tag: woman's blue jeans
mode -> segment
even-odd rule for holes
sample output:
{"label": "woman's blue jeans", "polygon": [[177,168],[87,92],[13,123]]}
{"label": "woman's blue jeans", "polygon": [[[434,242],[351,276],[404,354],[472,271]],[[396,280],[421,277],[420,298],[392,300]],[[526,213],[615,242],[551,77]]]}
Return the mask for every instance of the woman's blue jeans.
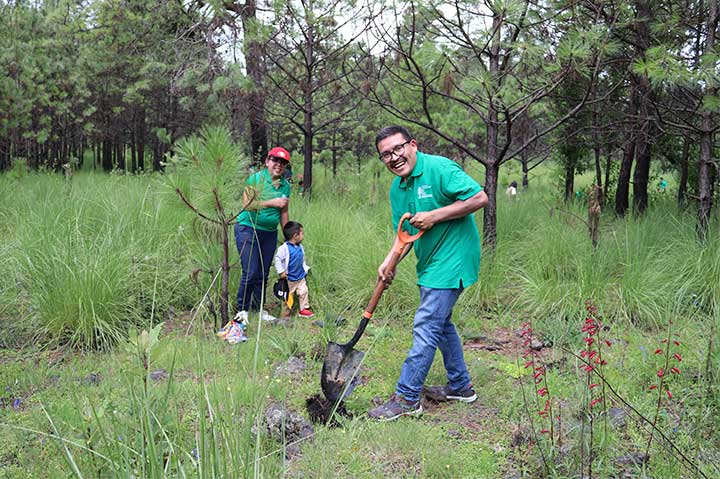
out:
{"label": "woman's blue jeans", "polygon": [[464,359],[461,340],[451,320],[452,310],[463,289],[434,289],[420,286],[420,304],[414,317],[413,336],[413,344],[403,364],[396,392],[409,401],[418,401],[427,375],[433,362],[437,348],[441,351],[448,378],[450,388],[458,391],[466,389],[472,382]]}
{"label": "woman's blue jeans", "polygon": [[242,274],[237,296],[238,311],[258,311],[263,301],[263,291],[267,291],[267,282],[277,243],[277,231],[270,232],[256,229],[244,225],[236,224],[234,228],[237,249],[240,255],[242,270]]}

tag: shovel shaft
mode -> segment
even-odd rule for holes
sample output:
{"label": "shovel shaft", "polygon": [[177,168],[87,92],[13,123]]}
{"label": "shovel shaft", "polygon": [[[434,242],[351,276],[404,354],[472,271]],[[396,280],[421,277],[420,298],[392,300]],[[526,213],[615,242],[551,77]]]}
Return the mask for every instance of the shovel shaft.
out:
{"label": "shovel shaft", "polygon": [[[398,225],[398,231],[389,262],[386,268],[386,272],[393,272],[400,261],[407,245],[412,243],[425,232],[421,230],[415,235],[410,235],[402,229],[403,222],[410,219],[413,216],[409,213],[405,213],[401,218]],[[354,335],[349,342],[344,345],[347,349],[351,349],[359,341],[381,298],[387,285],[382,279],[378,278],[374,291],[363,314],[363,317]]]}
{"label": "shovel shaft", "polygon": [[[375,309],[387,286],[385,282],[380,279],[378,279],[376,286],[365,310],[363,314],[363,317],[354,335],[351,339],[345,346],[348,348],[353,348],[363,334],[366,327],[373,314]],[[388,265],[388,271],[392,271],[397,265],[401,257],[401,253],[393,252]]]}
{"label": "shovel shaft", "polygon": [[[375,288],[366,308],[363,316],[369,319],[371,318],[378,303],[388,285],[382,280],[378,278]],[[394,250],[391,256],[390,261],[387,266],[386,271],[390,272],[395,269],[401,257],[402,249],[401,247],[399,252]]]}

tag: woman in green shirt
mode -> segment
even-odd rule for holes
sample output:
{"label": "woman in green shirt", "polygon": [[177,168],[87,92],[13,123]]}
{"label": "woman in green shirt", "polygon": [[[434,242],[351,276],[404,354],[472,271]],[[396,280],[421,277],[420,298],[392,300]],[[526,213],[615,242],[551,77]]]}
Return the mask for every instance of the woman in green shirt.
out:
{"label": "woman in green shirt", "polygon": [[[249,311],[259,311],[263,300],[263,295],[267,288],[267,282],[277,243],[277,228],[279,223],[283,227],[288,220],[288,208],[290,192],[290,186],[284,177],[284,172],[290,161],[290,153],[282,147],[273,147],[265,159],[265,168],[249,177],[243,195],[243,204],[248,205],[238,217],[234,230],[237,248],[241,259],[242,275],[237,295],[238,312],[235,318],[238,322],[247,320]],[[270,321],[276,319],[266,311],[262,311],[261,318]]]}

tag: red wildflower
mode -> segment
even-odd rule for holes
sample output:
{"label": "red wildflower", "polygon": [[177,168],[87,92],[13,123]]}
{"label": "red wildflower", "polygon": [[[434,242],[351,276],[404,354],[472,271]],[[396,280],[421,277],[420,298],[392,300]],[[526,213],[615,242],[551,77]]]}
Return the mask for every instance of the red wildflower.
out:
{"label": "red wildflower", "polygon": [[545,387],[542,388],[537,391],[537,392],[539,395],[544,397],[548,392],[548,389]]}
{"label": "red wildflower", "polygon": [[662,350],[660,349],[656,349],[655,352],[655,354],[662,354]]}
{"label": "red wildflower", "polygon": [[586,342],[587,346],[591,346],[593,344],[594,340],[595,339],[591,337],[587,337],[582,339]]}
{"label": "red wildflower", "polygon": [[669,399],[672,399],[673,395],[672,397],[672,394],[669,389],[667,390],[666,391],[666,392],[668,396]]}
{"label": "red wildflower", "polygon": [[657,389],[657,385],[653,385],[649,387],[649,390],[652,390]]}
{"label": "red wildflower", "polygon": [[663,377],[664,373],[664,369],[662,368],[660,368],[657,373],[658,378],[659,377]]}
{"label": "red wildflower", "polygon": [[682,357],[679,353],[676,353],[673,355],[676,360],[680,362],[681,362],[683,358]]}
{"label": "red wildflower", "polygon": [[591,408],[602,400],[601,398],[594,398],[590,403],[590,408]]}
{"label": "red wildflower", "polygon": [[543,429],[539,432],[542,434],[548,433],[551,432],[547,429]]}
{"label": "red wildflower", "polygon": [[680,374],[681,372],[677,367],[673,367],[672,369],[671,367],[671,372],[675,374]]}
{"label": "red wildflower", "polygon": [[612,343],[608,340],[604,340],[604,341],[607,346],[607,347],[611,347],[612,345]]}
{"label": "red wildflower", "polygon": [[529,361],[525,363],[525,367],[526,369],[530,367],[531,365],[532,367],[533,361]]}
{"label": "red wildflower", "polygon": [[680,346],[681,343],[679,341],[675,340],[673,342],[676,346]]}
{"label": "red wildflower", "polygon": [[589,389],[592,389],[599,386],[599,384],[598,383],[594,383],[589,385]]}

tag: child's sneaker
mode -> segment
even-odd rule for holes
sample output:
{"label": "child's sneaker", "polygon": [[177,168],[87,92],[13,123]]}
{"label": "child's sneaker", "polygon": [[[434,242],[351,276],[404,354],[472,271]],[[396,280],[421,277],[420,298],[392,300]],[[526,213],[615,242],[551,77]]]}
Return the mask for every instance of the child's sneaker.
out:
{"label": "child's sneaker", "polygon": [[304,318],[312,318],[314,315],[313,311],[309,309],[301,309],[298,313],[298,315]]}
{"label": "child's sneaker", "polygon": [[269,322],[273,322],[277,320],[277,318],[273,316],[265,310],[264,309],[261,313],[261,319],[264,321]]}

